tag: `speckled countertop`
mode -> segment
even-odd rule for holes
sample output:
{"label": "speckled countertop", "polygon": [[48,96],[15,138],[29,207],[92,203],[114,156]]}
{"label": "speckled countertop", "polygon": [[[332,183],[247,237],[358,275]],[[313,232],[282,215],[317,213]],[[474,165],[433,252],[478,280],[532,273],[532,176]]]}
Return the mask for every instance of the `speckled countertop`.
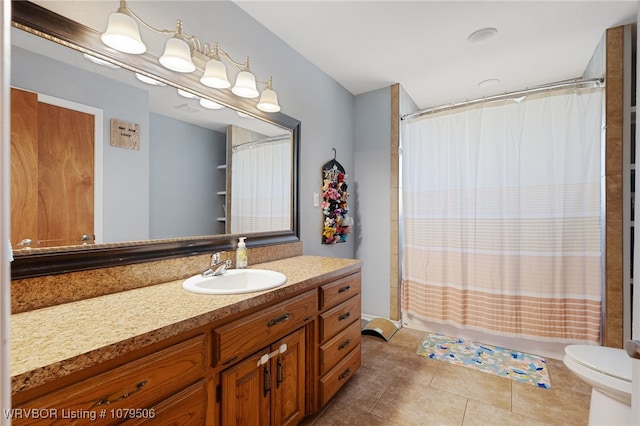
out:
{"label": "speckled countertop", "polygon": [[360,266],[360,260],[309,256],[299,256],[255,265],[249,267],[279,271],[287,275],[287,283],[276,289],[260,292],[232,295],[205,295],[188,292],[182,288],[182,280],[169,282],[12,315],[11,320],[11,360],[12,392],[18,392],[113,358],[131,351],[213,322],[231,314],[283,297],[347,272],[356,271]]}

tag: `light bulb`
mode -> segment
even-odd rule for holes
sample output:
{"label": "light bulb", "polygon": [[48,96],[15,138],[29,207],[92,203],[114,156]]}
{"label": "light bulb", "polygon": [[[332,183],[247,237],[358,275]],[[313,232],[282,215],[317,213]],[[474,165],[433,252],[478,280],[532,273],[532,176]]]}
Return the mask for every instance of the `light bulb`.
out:
{"label": "light bulb", "polygon": [[175,37],[174,37],[167,40],[163,55],[159,58],[159,62],[166,68],[176,72],[187,73],[195,71],[196,68],[191,59],[191,54],[189,46],[185,41]]}
{"label": "light bulb", "polygon": [[146,52],[146,46],[141,39],[138,26],[134,19],[126,14],[121,12],[117,12],[110,15],[108,21],[107,30],[101,35],[101,39],[104,44],[112,48],[121,52],[133,54],[141,54]]}
{"label": "light bulb", "polygon": [[231,86],[231,84],[228,79],[225,65],[221,61],[217,59],[210,59],[206,64],[204,73],[200,80],[202,84],[209,87],[223,89],[227,88]]}
{"label": "light bulb", "polygon": [[255,76],[251,72],[247,71],[242,71],[238,73],[234,87],[231,89],[234,94],[241,97],[248,98],[254,98],[260,95],[256,87],[256,83]]}
{"label": "light bulb", "polygon": [[280,106],[279,106],[276,92],[269,88],[266,88],[262,93],[259,101],[257,105],[257,108],[262,111],[271,113],[280,111]]}

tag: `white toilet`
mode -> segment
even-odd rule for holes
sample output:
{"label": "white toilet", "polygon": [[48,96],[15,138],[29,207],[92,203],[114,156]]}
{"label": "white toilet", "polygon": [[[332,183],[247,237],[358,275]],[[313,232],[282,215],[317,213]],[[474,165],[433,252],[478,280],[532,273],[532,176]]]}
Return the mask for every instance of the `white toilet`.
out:
{"label": "white toilet", "polygon": [[565,348],[564,363],[568,369],[593,387],[589,415],[589,425],[631,425],[632,360],[623,349],[591,345],[570,345]]}

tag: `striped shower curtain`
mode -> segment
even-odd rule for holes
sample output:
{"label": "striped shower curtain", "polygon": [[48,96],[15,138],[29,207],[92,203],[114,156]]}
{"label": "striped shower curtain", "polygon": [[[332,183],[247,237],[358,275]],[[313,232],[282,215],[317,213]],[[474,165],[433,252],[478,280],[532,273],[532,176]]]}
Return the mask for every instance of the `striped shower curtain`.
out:
{"label": "striped shower curtain", "polygon": [[603,88],[560,90],[529,96],[525,100],[496,102],[402,122],[402,192],[403,224],[402,311],[423,320],[501,335],[553,342],[600,342],[602,289],[601,144],[603,132]]}

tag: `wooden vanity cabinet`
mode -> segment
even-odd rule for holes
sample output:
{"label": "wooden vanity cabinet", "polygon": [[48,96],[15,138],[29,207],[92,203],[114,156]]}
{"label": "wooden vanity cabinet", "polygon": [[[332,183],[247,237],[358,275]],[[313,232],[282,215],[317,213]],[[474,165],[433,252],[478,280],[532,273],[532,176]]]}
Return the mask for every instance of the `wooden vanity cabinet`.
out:
{"label": "wooden vanity cabinet", "polygon": [[361,274],[357,273],[321,286],[319,290],[319,305],[320,309],[319,320],[319,407],[324,406],[330,399],[350,378],[361,365],[361,328],[360,324],[361,312],[361,300],[360,296],[361,284]]}
{"label": "wooden vanity cabinet", "polygon": [[[302,293],[254,307],[249,314],[238,313],[227,319],[223,318],[185,334],[142,350],[138,355],[131,353],[85,370],[80,370],[55,382],[14,395],[14,409],[55,410],[56,418],[45,419],[47,424],[209,425],[296,425],[306,416],[318,411],[351,377],[360,366],[360,271],[337,279],[320,281]],[[14,425],[43,424],[43,418],[13,418]],[[97,413],[95,418],[88,416],[92,412]]]}
{"label": "wooden vanity cabinet", "polygon": [[[172,424],[171,419],[181,418],[191,420],[182,424],[204,424],[207,398],[206,386],[204,381],[207,365],[205,335],[199,335],[90,378],[59,389],[14,407],[22,417],[27,416],[31,418],[14,418],[12,423],[16,425],[46,424],[102,425],[119,424],[128,420],[147,421],[151,424]],[[188,404],[183,405],[184,400],[188,398]]]}
{"label": "wooden vanity cabinet", "polygon": [[123,424],[130,426],[134,425],[165,426],[173,425],[190,426],[200,426],[205,424],[208,401],[207,386],[206,380],[202,380],[152,407],[153,413],[153,417],[140,415],[138,418],[126,421]]}
{"label": "wooden vanity cabinet", "polygon": [[[295,425],[305,416],[305,329],[301,328],[279,341],[221,372],[221,425]],[[282,346],[286,344],[286,350],[280,354]]]}
{"label": "wooden vanity cabinet", "polygon": [[228,367],[221,371],[218,397],[220,401],[221,425],[247,424],[256,425],[295,425],[305,416],[307,355],[306,346],[306,327],[315,321],[317,314],[317,291],[311,290],[265,309],[218,328],[214,330],[214,342],[217,342],[217,357],[220,361],[221,368]]}

